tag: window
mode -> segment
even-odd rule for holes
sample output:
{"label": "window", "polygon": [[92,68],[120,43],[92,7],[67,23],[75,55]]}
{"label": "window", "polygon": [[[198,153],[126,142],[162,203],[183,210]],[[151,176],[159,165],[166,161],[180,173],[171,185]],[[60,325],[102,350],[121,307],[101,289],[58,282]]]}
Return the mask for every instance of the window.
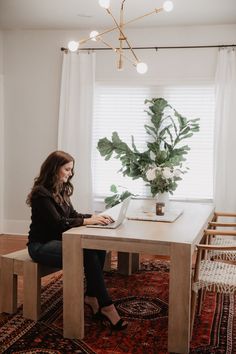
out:
{"label": "window", "polygon": [[149,190],[142,180],[133,180],[129,177],[125,177],[117,171],[122,167],[120,161],[113,158],[106,162],[96,148],[98,140],[104,137],[110,139],[113,131],[117,131],[119,135],[127,144],[131,145],[131,135],[134,136],[136,145],[140,151],[144,149],[147,138],[144,125],[149,122],[149,117],[145,111],[146,108],[144,103],[145,99],[155,97],[164,97],[175,109],[188,118],[200,118],[200,132],[196,133],[193,137],[185,141],[191,149],[187,156],[187,165],[189,169],[188,173],[183,176],[183,180],[178,183],[178,187],[174,193],[173,197],[179,199],[211,199],[213,194],[213,136],[214,114],[214,85],[211,83],[193,85],[157,86],[146,86],[138,87],[103,84],[97,84],[95,94],[95,111],[94,116],[92,144],[93,182],[94,194],[95,198],[102,198],[110,193],[110,184],[122,185],[135,194],[142,196],[150,195]]}

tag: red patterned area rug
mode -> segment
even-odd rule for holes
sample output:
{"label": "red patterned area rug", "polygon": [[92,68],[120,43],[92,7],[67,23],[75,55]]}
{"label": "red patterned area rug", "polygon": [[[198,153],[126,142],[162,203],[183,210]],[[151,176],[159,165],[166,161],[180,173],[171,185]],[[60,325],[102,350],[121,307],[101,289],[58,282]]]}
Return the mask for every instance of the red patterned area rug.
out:
{"label": "red patterned area rug", "polygon": [[[63,320],[62,315],[62,274],[55,276],[49,284],[44,287],[42,294],[42,308],[43,314],[40,321],[36,322],[23,319],[21,306],[15,315],[0,314],[0,353],[7,353],[27,354],[40,353],[57,354],[61,353],[100,354],[118,354],[122,353],[151,354],[167,354],[168,292],[169,266],[168,261],[144,260],[140,271],[131,276],[123,276],[114,271],[105,274],[106,282],[110,292],[121,315],[126,318],[129,323],[128,328],[124,331],[111,334],[109,328],[103,326],[92,318],[90,309],[85,306],[85,336],[84,341],[64,339],[62,335]],[[230,354],[236,353],[236,296],[222,295],[217,296],[210,292],[205,299],[201,316],[196,318],[191,346],[191,354],[201,353]]]}

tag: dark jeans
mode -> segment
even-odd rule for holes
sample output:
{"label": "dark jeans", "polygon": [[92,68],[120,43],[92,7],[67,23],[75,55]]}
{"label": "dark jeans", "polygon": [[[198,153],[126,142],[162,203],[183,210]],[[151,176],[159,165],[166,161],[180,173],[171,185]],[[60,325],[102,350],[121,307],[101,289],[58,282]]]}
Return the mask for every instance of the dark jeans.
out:
{"label": "dark jeans", "polygon": [[[110,305],[112,301],[107,291],[104,280],[103,273],[103,268],[106,256],[106,252],[102,250],[96,250],[84,249],[84,270],[87,284],[86,295],[96,297],[101,307]],[[29,242],[28,247],[29,254],[33,260],[41,264],[47,265],[53,267],[62,269],[62,241],[58,240],[53,240],[44,244],[37,242]]]}

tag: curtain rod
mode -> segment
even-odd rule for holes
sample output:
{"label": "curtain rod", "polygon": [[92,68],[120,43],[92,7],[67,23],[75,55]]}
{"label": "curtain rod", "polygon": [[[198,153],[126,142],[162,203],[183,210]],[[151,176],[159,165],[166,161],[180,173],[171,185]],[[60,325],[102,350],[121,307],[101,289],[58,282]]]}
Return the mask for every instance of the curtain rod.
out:
{"label": "curtain rod", "polygon": [[[211,45],[185,46],[154,46],[136,47],[131,47],[135,50],[156,50],[156,51],[160,49],[184,49],[210,48],[220,48],[235,47],[236,45],[234,44],[224,44],[220,45]],[[84,50],[89,50],[93,51],[100,50],[113,50],[112,48],[102,47],[94,47],[92,48],[83,48],[79,49],[79,51]],[[63,47],[61,47],[61,51],[68,51],[68,49]],[[122,48],[125,50],[129,50],[131,48]]]}

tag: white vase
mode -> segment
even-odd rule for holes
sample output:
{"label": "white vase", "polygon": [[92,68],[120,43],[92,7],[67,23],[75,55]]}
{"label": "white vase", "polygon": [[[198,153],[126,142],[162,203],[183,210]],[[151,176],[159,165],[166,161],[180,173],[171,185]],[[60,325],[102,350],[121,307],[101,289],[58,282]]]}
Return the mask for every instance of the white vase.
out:
{"label": "white vase", "polygon": [[164,192],[162,193],[158,193],[156,198],[156,202],[160,203],[164,203],[165,205],[165,210],[168,210],[170,207],[169,192]]}

